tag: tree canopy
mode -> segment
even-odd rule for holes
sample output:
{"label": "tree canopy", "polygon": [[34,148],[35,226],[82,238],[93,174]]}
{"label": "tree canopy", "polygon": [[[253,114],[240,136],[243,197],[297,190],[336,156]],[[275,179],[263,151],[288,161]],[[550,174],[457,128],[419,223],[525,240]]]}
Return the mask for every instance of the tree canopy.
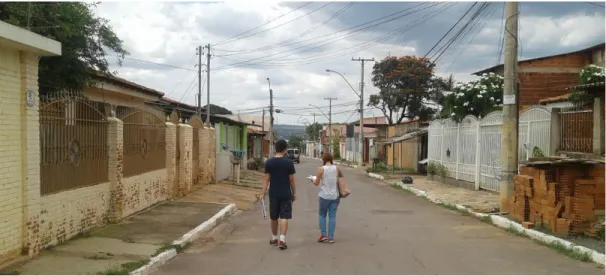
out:
{"label": "tree canopy", "polygon": [[306,133],[309,139],[313,141],[318,141],[319,139],[319,132],[322,128],[322,124],[316,122],[316,123],[308,125],[305,128]]}
{"label": "tree canopy", "polygon": [[409,56],[400,57],[390,56],[377,63],[373,66],[372,79],[374,86],[380,89],[379,94],[371,95],[367,106],[373,106],[381,110],[388,120],[389,124],[400,123],[405,117],[410,119],[418,117],[422,119],[428,118],[435,111],[426,105],[430,101],[435,101],[435,93],[430,92],[435,87],[434,74],[435,64],[428,59],[423,57]]}
{"label": "tree canopy", "polygon": [[473,115],[477,117],[484,116],[493,111],[501,109],[503,92],[503,78],[493,73],[483,74],[479,80],[469,82],[465,84],[461,83],[457,83],[451,91],[444,92],[444,105],[441,114],[444,117],[449,117],[456,121],[459,121],[468,115]]}
{"label": "tree canopy", "polygon": [[[210,112],[211,114],[224,115],[232,115],[233,113],[229,110],[225,108],[211,103],[210,106],[211,107]],[[208,105],[204,105],[203,108],[206,109]]]}
{"label": "tree canopy", "polygon": [[39,87],[41,94],[67,90],[80,90],[85,86],[93,83],[92,74],[109,74],[109,64],[106,58],[110,53],[116,55],[119,66],[128,53],[123,46],[123,42],[114,32],[108,20],[95,15],[93,10],[97,3],[74,2],[0,2],[0,20],[31,31],[48,38],[61,42],[62,46],[62,55],[57,57],[41,57],[39,64]]}
{"label": "tree canopy", "polygon": [[302,148],[303,141],[303,137],[300,136],[295,134],[292,134],[288,136],[288,141],[289,147],[300,149]]}

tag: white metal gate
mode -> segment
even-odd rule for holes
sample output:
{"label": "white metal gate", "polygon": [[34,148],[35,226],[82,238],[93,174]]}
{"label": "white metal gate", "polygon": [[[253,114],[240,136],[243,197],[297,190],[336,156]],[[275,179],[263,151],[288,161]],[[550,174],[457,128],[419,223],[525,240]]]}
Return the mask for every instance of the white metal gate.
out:
{"label": "white metal gate", "polygon": [[519,123],[519,138],[518,142],[519,153],[518,160],[527,160],[533,156],[533,148],[538,147],[545,155],[549,155],[550,151],[550,140],[551,112],[545,108],[540,106],[535,106],[524,112],[520,118]]}
{"label": "white metal gate", "polygon": [[480,175],[479,184],[480,188],[498,192],[500,184],[500,164],[501,142],[501,135],[502,119],[503,115],[501,111],[496,111],[489,114],[481,120],[480,125]]}

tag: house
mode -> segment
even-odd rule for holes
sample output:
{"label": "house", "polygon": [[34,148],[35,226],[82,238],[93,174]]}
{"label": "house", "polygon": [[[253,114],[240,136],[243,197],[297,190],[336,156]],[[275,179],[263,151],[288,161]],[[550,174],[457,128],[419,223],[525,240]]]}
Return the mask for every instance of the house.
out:
{"label": "house", "polygon": [[248,159],[255,158],[263,158],[264,156],[269,154],[269,135],[267,135],[269,131],[270,125],[270,116],[262,116],[251,114],[234,114],[232,115],[224,115],[224,116],[240,122],[245,122],[249,124],[247,128],[248,141],[247,156]]}
{"label": "house", "polygon": [[231,160],[233,155],[231,151],[242,152],[243,154],[243,159],[247,157],[246,153],[248,152],[248,126],[259,126],[248,122],[243,119],[233,115],[222,115],[216,114],[211,117],[211,122],[217,131],[216,151],[217,157],[216,161],[217,175],[217,180],[220,180],[228,178],[232,172],[232,165]]}
{"label": "house", "polygon": [[552,119],[551,128],[551,150],[550,154],[558,155],[563,154],[577,158],[590,159],[603,159],[605,150],[604,141],[604,134],[605,82],[597,82],[583,85],[573,85],[567,88],[568,91],[573,90],[582,91],[591,96],[594,100],[583,105],[575,104],[569,99],[570,93],[544,99],[540,99],[539,103],[548,108],[551,112]]}
{"label": "house", "polygon": [[[341,153],[344,152],[345,144],[346,124],[331,124],[333,144],[329,149],[329,137],[331,137],[329,131],[329,125],[324,125],[320,131],[320,143],[321,141],[320,150],[321,152],[328,151],[333,154],[335,159],[341,159]],[[334,146],[334,141],[338,141],[338,148],[339,152],[336,152]]]}
{"label": "house", "polygon": [[[578,80],[579,72],[589,64],[604,65],[605,51],[605,43],[601,43],[591,47],[571,52],[548,56],[529,59],[518,61],[519,95],[519,103],[520,109],[534,105],[542,99],[559,96],[568,93],[567,87],[578,84]],[[488,73],[494,73],[503,77],[504,71],[504,65],[500,64],[474,73],[473,74],[479,76]]]}
{"label": "house", "polygon": [[[359,146],[360,136],[360,126],[355,126],[355,123],[351,123],[351,124],[347,126],[347,135],[346,142],[347,148],[345,156],[346,160],[353,162],[358,162],[359,160],[360,144]],[[369,163],[369,158],[373,158],[376,156],[375,145],[374,141],[376,137],[376,128],[370,127],[363,127],[364,135],[364,158],[363,156],[364,163]]]}
{"label": "house", "polygon": [[412,119],[399,124],[388,126],[387,131],[387,139],[382,141],[383,148],[386,155],[386,164],[395,168],[411,170],[417,172],[422,172],[424,167],[423,165],[427,159],[428,149],[428,134],[427,128],[429,122]]}

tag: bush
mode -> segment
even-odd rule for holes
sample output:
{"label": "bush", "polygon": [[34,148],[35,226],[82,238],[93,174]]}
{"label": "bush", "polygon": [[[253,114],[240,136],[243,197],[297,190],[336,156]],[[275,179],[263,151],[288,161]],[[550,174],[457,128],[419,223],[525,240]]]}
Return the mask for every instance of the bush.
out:
{"label": "bush", "polygon": [[431,162],[429,162],[427,166],[427,173],[432,176],[436,175],[437,173],[437,163]]}

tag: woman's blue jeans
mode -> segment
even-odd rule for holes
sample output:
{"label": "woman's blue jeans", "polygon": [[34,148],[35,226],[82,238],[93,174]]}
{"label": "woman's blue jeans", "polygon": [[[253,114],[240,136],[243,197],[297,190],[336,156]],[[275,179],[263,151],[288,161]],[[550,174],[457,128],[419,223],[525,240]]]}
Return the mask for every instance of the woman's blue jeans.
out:
{"label": "woman's blue jeans", "polygon": [[[336,216],[337,208],[340,202],[340,199],[333,200],[329,200],[319,197],[319,227],[322,235],[326,236],[329,238],[334,238],[334,233],[336,225]],[[327,228],[326,222],[327,216],[328,214],[328,233]]]}

